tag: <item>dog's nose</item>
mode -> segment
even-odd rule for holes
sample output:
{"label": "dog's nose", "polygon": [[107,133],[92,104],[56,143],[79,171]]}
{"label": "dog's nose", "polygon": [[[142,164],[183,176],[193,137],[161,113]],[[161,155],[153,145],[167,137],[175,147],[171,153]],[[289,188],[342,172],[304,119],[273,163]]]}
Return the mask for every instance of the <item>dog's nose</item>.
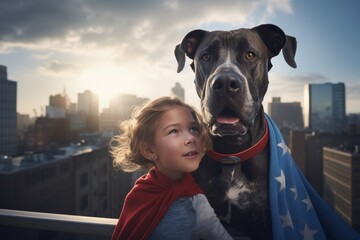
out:
{"label": "dog's nose", "polygon": [[226,71],[228,72],[223,72],[218,74],[215,78],[211,87],[215,91],[223,91],[236,92],[240,90],[241,86],[241,80],[239,79],[239,75],[231,71]]}

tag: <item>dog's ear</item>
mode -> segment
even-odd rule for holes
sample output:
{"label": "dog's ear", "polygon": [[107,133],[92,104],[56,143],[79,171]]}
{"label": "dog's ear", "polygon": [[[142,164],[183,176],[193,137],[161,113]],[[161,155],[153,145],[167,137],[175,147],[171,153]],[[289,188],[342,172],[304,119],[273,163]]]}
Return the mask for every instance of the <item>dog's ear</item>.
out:
{"label": "dog's ear", "polygon": [[[200,43],[203,39],[207,31],[201,30],[193,30],[186,35],[180,44],[176,46],[174,52],[178,65],[177,71],[178,73],[182,71],[184,67],[185,63],[185,53],[190,59],[194,59],[195,54],[198,47]],[[194,66],[192,62],[191,67],[194,71]]]}
{"label": "dog's ear", "polygon": [[295,37],[290,36],[286,35],[286,43],[282,50],[284,58],[288,65],[294,68],[298,67],[295,61],[295,55],[297,47],[297,42]]}
{"label": "dog's ear", "polygon": [[[283,49],[283,55],[286,61],[291,67],[296,68],[295,56],[297,43],[295,38],[290,36],[285,35],[285,34],[280,28],[275,25],[269,24],[264,24],[253,28],[258,34],[268,48],[270,58],[277,56]],[[272,65],[269,59],[268,69],[271,70]]]}

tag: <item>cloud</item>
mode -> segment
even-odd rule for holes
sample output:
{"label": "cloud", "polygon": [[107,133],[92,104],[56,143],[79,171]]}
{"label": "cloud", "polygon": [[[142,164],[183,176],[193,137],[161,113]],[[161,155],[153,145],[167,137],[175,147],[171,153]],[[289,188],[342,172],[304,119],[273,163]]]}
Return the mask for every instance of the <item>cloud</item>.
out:
{"label": "cloud", "polygon": [[231,0],[217,1],[170,0],[156,1],[114,1],[80,0],[76,1],[68,0],[57,1],[33,0],[18,2],[11,0],[2,0],[0,4],[0,41],[4,44],[21,46],[25,48],[35,47],[53,49],[60,51],[66,51],[73,54],[96,54],[102,49],[113,49],[116,53],[119,61],[133,57],[148,56],[152,58],[152,54],[165,46],[171,46],[181,40],[188,31],[205,25],[226,23],[231,28],[241,27],[252,15],[256,10],[265,6],[271,14],[279,11],[291,14],[290,0],[255,1],[249,0],[235,1]]}
{"label": "cloud", "polygon": [[303,89],[305,84],[313,83],[323,83],[328,82],[328,78],[325,76],[319,73],[310,73],[299,75],[292,75],[272,74],[270,71],[269,76],[269,88],[271,88],[275,91],[280,92],[284,92],[284,89],[286,89],[286,92],[298,92],[300,88],[301,90]]}
{"label": "cloud", "polygon": [[34,59],[45,60],[50,58],[53,54],[52,52],[47,52],[45,53],[36,53],[32,54],[32,56]]}
{"label": "cloud", "polygon": [[[270,71],[269,78],[269,85],[267,93],[264,99],[265,109],[267,109],[267,103],[272,101],[272,97],[281,97],[281,102],[303,102],[304,92],[304,88],[305,84],[320,84],[329,82],[334,83],[337,82],[332,81],[326,76],[319,73],[311,73],[300,75],[290,75],[272,74]],[[356,80],[347,80],[349,81],[344,81],[346,89],[346,98],[347,108],[350,112],[355,110],[353,109],[358,109],[358,105],[360,88],[360,82]]]}
{"label": "cloud", "polygon": [[277,11],[281,11],[286,13],[288,14],[292,14],[293,12],[290,2],[291,1],[283,0],[270,0],[266,1],[266,12],[271,15],[276,13]]}
{"label": "cloud", "polygon": [[73,64],[68,63],[60,62],[56,60],[51,60],[53,61],[47,62],[48,63],[42,65],[38,68],[38,72],[42,73],[40,74],[55,76],[69,76],[79,71],[80,69],[79,67]]}
{"label": "cloud", "polygon": [[0,31],[1,40],[6,41],[20,42],[35,41],[44,38],[51,38],[63,36],[71,26],[75,27],[85,21],[81,17],[85,15],[79,12],[79,7],[78,2],[64,1],[27,1],[17,2],[9,0],[1,1],[0,20],[1,24]]}
{"label": "cloud", "polygon": [[[175,47],[189,31],[200,28],[210,31],[220,29],[227,30],[239,28],[249,28],[262,23],[272,14],[282,13],[291,14],[290,0],[269,1],[265,0],[196,0],[162,0],[152,1],[144,0],[120,1],[106,0],[63,0],[59,1],[37,0],[16,1],[12,0],[0,0],[0,54],[4,51],[16,51],[20,49],[30,50],[24,52],[34,59],[36,64],[43,62],[36,70],[38,74],[46,75],[46,79],[63,77],[66,82],[70,77],[75,80],[70,84],[80,81],[85,73],[91,71],[99,72],[99,80],[103,76],[100,71],[105,66],[113,66],[124,73],[115,77],[128,80],[126,87],[136,83],[136,94],[147,96],[153,92],[159,94],[166,94],[176,80],[185,80],[180,83],[187,89],[187,98],[199,102],[194,89],[193,74],[188,66],[189,59],[186,64],[187,68],[180,74],[176,74],[176,62],[173,52]],[[143,92],[139,92],[139,84],[148,86],[149,82],[153,82],[159,87],[159,91],[149,91],[145,86]],[[121,86],[118,91],[126,91],[125,87]],[[44,76],[35,76],[37,80]]]}
{"label": "cloud", "polygon": [[288,75],[278,74],[270,72],[269,75],[269,84],[267,93],[264,99],[264,103],[271,102],[272,97],[281,97],[282,102],[302,102],[303,100],[304,87],[306,83],[307,84],[322,83],[329,82],[329,79],[325,76],[319,73],[312,73],[292,75]]}
{"label": "cloud", "polygon": [[10,52],[10,47],[8,45],[4,45],[6,44],[0,42],[0,54],[5,54]]}
{"label": "cloud", "polygon": [[353,81],[348,81],[345,83],[346,91],[346,95],[347,101],[349,104],[350,105],[358,106],[359,102],[360,83],[360,82],[356,80]]}

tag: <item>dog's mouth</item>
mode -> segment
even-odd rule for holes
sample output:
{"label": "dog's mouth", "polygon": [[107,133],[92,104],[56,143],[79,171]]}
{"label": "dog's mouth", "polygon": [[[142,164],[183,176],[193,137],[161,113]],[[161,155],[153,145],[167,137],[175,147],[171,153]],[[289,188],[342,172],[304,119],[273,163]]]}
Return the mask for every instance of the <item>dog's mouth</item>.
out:
{"label": "dog's mouth", "polygon": [[221,136],[232,135],[244,135],[246,134],[248,129],[245,125],[245,124],[241,122],[240,118],[235,112],[228,108],[226,108],[218,114],[214,119],[210,125],[210,131],[215,135]]}

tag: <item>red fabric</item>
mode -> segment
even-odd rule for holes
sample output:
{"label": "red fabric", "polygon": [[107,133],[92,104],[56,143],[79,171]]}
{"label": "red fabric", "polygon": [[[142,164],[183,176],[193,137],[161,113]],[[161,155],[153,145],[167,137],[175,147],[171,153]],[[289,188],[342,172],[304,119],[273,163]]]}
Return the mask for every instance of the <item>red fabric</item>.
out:
{"label": "red fabric", "polygon": [[134,240],[147,239],[163,217],[172,203],[179,197],[188,197],[193,196],[202,192],[199,186],[189,173],[185,173],[183,179],[179,181],[175,181],[161,174],[156,167],[152,167],[149,172],[137,180],[134,187],[128,194],[125,199],[124,205],[117,224],[112,236],[112,240]]}

